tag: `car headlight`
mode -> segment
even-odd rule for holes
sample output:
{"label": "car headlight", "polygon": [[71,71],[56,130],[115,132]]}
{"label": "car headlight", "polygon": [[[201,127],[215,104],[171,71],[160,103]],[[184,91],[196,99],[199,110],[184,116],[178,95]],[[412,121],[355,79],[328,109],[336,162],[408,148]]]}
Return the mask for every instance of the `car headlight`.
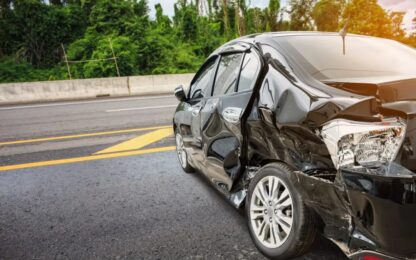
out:
{"label": "car headlight", "polygon": [[364,167],[375,168],[393,161],[396,157],[404,140],[406,129],[406,124],[397,119],[391,119],[380,122],[360,122],[341,119],[337,119],[330,122],[324,126],[321,133],[336,168],[345,167]]}

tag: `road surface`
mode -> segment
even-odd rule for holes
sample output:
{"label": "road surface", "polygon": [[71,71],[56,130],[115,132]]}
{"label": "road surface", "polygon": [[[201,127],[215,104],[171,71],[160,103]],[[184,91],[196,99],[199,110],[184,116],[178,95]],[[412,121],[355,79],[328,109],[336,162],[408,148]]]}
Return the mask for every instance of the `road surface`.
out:
{"label": "road surface", "polygon": [[[207,184],[204,178],[197,174],[185,174],[181,170],[173,150],[174,141],[169,128],[176,101],[172,96],[153,96],[147,97],[119,98],[0,107],[0,259],[263,259],[251,242],[242,212],[235,209]],[[344,259],[342,254],[330,241],[320,238],[309,253],[298,259]]]}

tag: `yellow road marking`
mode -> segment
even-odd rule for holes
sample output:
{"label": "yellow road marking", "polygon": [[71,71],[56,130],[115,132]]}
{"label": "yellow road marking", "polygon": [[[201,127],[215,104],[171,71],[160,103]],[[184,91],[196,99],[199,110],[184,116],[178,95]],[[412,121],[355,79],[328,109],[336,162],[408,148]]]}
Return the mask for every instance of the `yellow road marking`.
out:
{"label": "yellow road marking", "polygon": [[114,134],[125,133],[138,132],[140,131],[153,130],[165,128],[169,128],[172,126],[159,126],[155,127],[139,128],[120,130],[110,131],[91,133],[84,134],[70,135],[64,136],[50,137],[33,139],[23,140],[4,142],[0,142],[0,146],[12,145],[30,143],[49,141],[61,140],[79,138],[97,136]]}
{"label": "yellow road marking", "polygon": [[156,142],[173,134],[173,130],[170,128],[166,128],[164,129],[160,129],[134,138],[116,145],[105,149],[94,154],[97,154],[112,153],[124,151],[137,150],[146,146],[152,143]]}
{"label": "yellow road marking", "polygon": [[4,171],[22,169],[29,168],[46,166],[64,164],[89,161],[104,159],[121,157],[144,154],[162,152],[176,150],[175,146],[167,146],[169,147],[164,147],[147,149],[134,151],[114,153],[110,154],[103,154],[81,157],[65,159],[52,160],[50,161],[36,162],[23,164],[4,166],[0,166],[0,171]]}

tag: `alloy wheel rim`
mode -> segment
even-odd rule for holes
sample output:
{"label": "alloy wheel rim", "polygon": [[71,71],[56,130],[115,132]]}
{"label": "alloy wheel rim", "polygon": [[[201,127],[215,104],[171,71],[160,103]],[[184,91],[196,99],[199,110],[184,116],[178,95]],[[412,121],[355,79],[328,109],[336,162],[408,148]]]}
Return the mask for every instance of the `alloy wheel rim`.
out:
{"label": "alloy wheel rim", "polygon": [[186,168],[187,160],[187,155],[184,146],[182,137],[180,134],[176,134],[176,148],[178,156],[180,163],[183,168]]}
{"label": "alloy wheel rim", "polygon": [[252,195],[250,205],[250,221],[255,235],[262,245],[268,248],[277,248],[284,244],[288,238],[291,232],[293,224],[293,201],[290,193],[285,183],[280,178],[273,176],[267,176],[260,180],[257,184]]}

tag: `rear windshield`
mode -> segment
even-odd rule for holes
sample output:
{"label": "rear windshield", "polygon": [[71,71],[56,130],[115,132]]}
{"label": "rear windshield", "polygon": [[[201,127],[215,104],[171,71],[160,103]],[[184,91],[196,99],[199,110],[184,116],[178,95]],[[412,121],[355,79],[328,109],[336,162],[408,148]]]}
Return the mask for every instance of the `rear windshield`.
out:
{"label": "rear windshield", "polygon": [[416,50],[407,46],[391,40],[361,36],[347,36],[345,39],[345,56],[343,49],[343,41],[341,36],[335,35],[298,35],[294,36],[274,37],[274,39],[285,51],[293,59],[304,69],[317,80],[381,76],[416,76]]}

